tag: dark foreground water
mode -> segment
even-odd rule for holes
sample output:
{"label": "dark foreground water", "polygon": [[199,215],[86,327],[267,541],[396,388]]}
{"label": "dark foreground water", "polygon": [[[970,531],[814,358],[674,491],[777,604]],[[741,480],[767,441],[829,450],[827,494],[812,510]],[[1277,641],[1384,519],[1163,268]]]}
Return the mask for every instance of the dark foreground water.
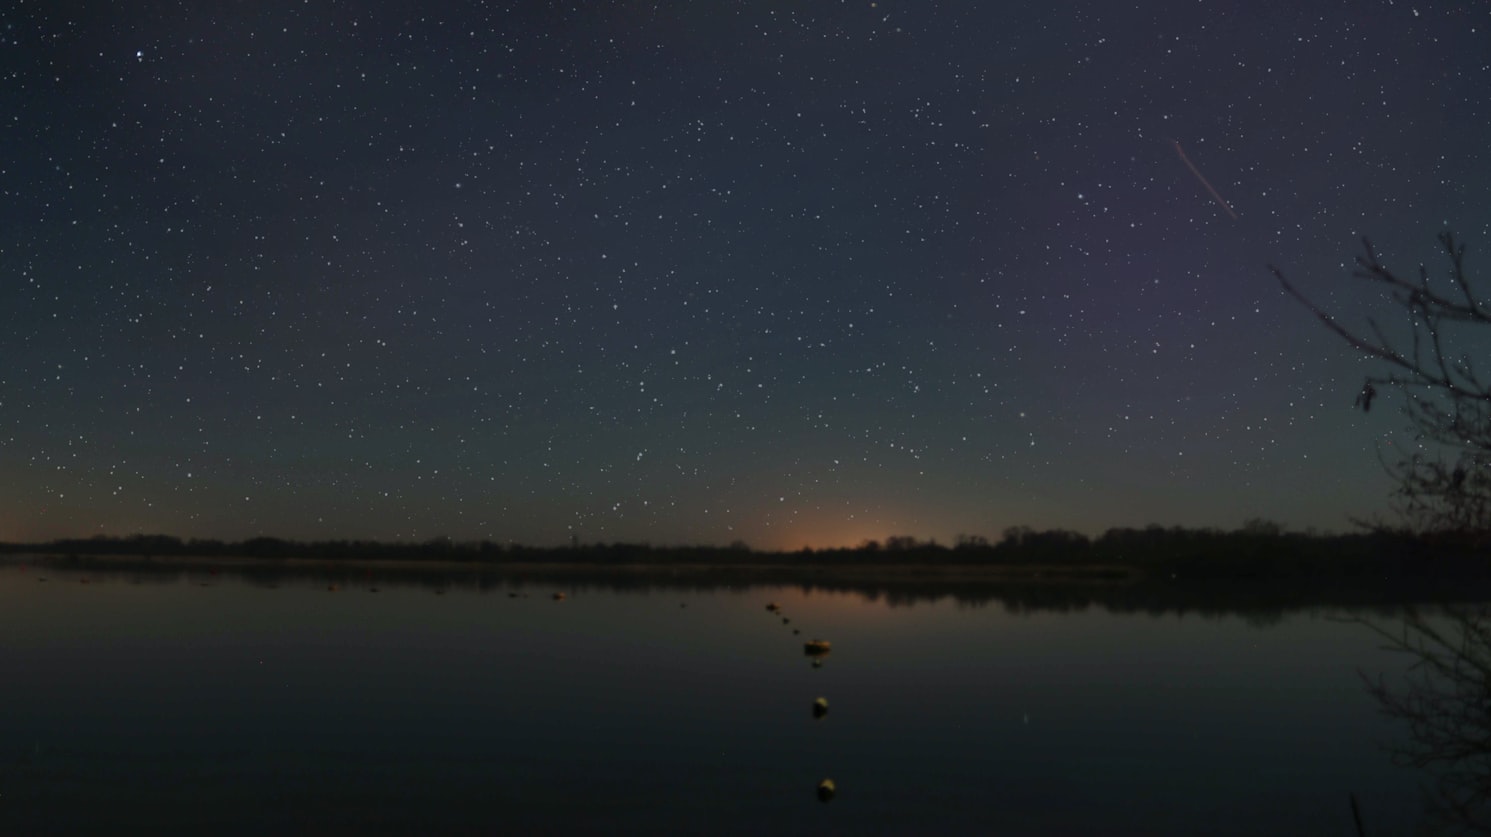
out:
{"label": "dark foreground water", "polygon": [[[346,571],[249,577],[230,573],[108,573],[33,562],[0,566],[0,834],[912,834],[1356,834],[1347,794],[1356,793],[1369,834],[1411,834],[1422,820],[1418,773],[1393,766],[1385,749],[1404,732],[1379,714],[1357,672],[1398,674],[1409,661],[1380,651],[1381,640],[1336,607],[1260,612],[1122,611],[1095,603],[1047,610],[984,597],[920,594],[902,599],[800,586],[598,584],[526,577],[447,583]],[[833,652],[815,669],[801,647],[809,636],[832,640]],[[826,805],[814,793],[823,778],[833,778],[839,794]],[[810,710],[821,695],[831,708],[820,720]]]}

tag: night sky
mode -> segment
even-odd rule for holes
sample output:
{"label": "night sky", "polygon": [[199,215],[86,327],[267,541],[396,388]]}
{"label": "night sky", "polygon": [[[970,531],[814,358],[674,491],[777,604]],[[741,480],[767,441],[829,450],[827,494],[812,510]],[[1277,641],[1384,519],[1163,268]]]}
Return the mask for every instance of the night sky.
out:
{"label": "night sky", "polygon": [[1320,0],[1007,3],[946,2],[240,3],[14,2],[4,4],[0,100],[0,541],[161,531],[185,537],[565,542],[746,543],[761,548],[837,545],[902,533],[941,541],[1023,525],[1098,533],[1111,526],[1236,526],[1253,516],[1334,532],[1386,508],[1391,483],[1377,459],[1411,440],[1391,395],[1368,415],[1351,406],[1371,370],[1281,291],[1265,264],[1278,263],[1304,291],[1357,324],[1374,310],[1391,326],[1402,320],[1348,277],[1361,235],[1371,235],[1389,265],[1442,267],[1434,234],[1449,227],[1468,241],[1472,275],[1491,271],[1491,3]]}

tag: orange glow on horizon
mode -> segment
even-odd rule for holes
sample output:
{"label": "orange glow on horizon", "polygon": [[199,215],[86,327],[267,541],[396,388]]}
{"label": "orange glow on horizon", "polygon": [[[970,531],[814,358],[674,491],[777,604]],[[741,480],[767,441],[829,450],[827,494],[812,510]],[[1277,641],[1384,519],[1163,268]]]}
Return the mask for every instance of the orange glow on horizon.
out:
{"label": "orange glow on horizon", "polygon": [[777,537],[764,540],[759,549],[770,551],[795,552],[806,548],[814,550],[835,549],[854,549],[871,540],[883,542],[887,536],[878,524],[850,520],[798,525]]}

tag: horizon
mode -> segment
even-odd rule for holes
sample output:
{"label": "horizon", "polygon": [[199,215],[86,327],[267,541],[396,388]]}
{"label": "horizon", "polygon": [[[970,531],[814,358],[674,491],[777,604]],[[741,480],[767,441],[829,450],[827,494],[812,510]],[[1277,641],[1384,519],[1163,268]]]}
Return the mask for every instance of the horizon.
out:
{"label": "horizon", "polygon": [[[754,553],[790,553],[808,551],[843,551],[874,550],[987,548],[997,546],[1007,539],[1009,532],[1001,532],[998,536],[963,533],[948,540],[905,533],[888,534],[854,543],[788,546],[762,546],[738,539],[729,543],[633,541],[570,541],[546,543],[520,542],[508,539],[459,539],[440,535],[418,540],[379,540],[355,538],[325,538],[305,539],[263,534],[242,538],[185,537],[163,532],[136,532],[113,534],[100,532],[84,536],[72,536],[26,541],[0,538],[0,546],[37,546],[73,542],[103,541],[121,543],[142,539],[168,539],[186,547],[196,543],[221,545],[227,547],[242,546],[257,540],[268,540],[294,545],[353,543],[375,546],[417,547],[439,544],[442,548],[469,549],[489,545],[504,549],[528,549],[550,551],[619,547],[634,547],[659,550],[701,549],[726,551],[744,549]],[[1117,526],[1093,533],[1059,527],[1043,529],[1021,526],[1007,527],[1035,534],[1061,533],[1078,535],[1093,544],[1114,532],[1142,532],[1156,530],[1160,532],[1231,536],[1301,536],[1311,538],[1330,539],[1370,534],[1364,527],[1354,531],[1308,529],[1294,530],[1269,520],[1255,518],[1233,528],[1165,526],[1156,522],[1140,526]]]}

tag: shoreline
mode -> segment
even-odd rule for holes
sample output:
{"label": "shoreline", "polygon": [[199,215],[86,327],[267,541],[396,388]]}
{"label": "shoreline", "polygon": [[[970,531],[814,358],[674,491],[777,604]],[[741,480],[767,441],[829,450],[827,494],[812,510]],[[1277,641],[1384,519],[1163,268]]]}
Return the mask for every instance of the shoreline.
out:
{"label": "shoreline", "polygon": [[1491,602],[1491,573],[1458,574],[1433,571],[1414,573],[1364,567],[1348,572],[1283,575],[1162,571],[1112,564],[966,564],[904,561],[879,563],[819,562],[728,563],[491,561],[441,558],[313,558],[15,552],[0,557],[0,585],[9,588],[34,576],[64,582],[114,581],[131,584],[176,583],[213,587],[219,575],[255,586],[307,585],[332,590],[415,588],[441,593],[454,590],[490,593],[563,590],[573,595],[588,589],[665,591],[678,595],[707,590],[786,587],[851,593],[904,605],[952,600],[965,605],[996,604],[1019,612],[1060,611],[1098,607],[1116,612],[1242,614],[1267,622],[1299,609],[1319,607],[1373,608]]}

